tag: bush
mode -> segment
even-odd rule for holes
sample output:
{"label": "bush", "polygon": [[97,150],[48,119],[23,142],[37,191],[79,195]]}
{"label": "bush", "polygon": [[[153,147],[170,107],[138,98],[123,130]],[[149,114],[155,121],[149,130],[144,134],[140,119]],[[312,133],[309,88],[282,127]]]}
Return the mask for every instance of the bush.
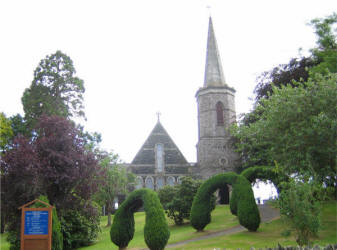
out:
{"label": "bush", "polygon": [[76,210],[67,210],[65,214],[61,217],[61,227],[64,239],[64,249],[75,249],[81,246],[86,246],[92,243],[97,237],[99,230],[100,232],[99,222],[99,218],[98,213],[91,215],[83,214]]}
{"label": "bush", "polygon": [[260,216],[258,208],[255,202],[253,191],[250,182],[245,178],[240,176],[234,184],[233,188],[236,192],[237,214],[240,224],[245,227],[250,231],[255,231],[258,229],[260,222]]}
{"label": "bush", "polygon": [[258,209],[255,203],[254,195],[249,182],[245,178],[234,173],[227,173],[221,174],[212,177],[203,183],[199,189],[193,201],[190,220],[193,227],[199,231],[203,230],[206,225],[210,223],[211,219],[211,209],[210,196],[217,190],[227,184],[232,185],[233,189],[234,194],[235,192],[234,201],[231,201],[231,210],[237,211],[237,216],[238,214],[240,224],[251,231],[256,231],[260,223],[260,217]]}
{"label": "bush", "polygon": [[[159,198],[163,206],[168,217],[175,221],[175,225],[182,225],[184,220],[185,219],[189,219],[190,215],[191,206],[192,206],[193,199],[196,193],[202,182],[199,180],[195,180],[190,177],[182,177],[182,183],[173,187],[171,186],[166,186],[159,190],[158,193]],[[215,208],[215,196],[213,196],[211,200],[212,210]]]}
{"label": "bush", "polygon": [[301,246],[306,245],[310,243],[310,238],[317,235],[318,231],[320,227],[320,205],[318,201],[313,194],[314,189],[313,184],[300,182],[296,182],[292,180],[292,181],[286,184],[284,188],[279,197],[279,203],[281,216],[291,228],[295,230],[296,238],[296,242]]}
{"label": "bush", "polygon": [[133,213],[137,211],[143,204],[146,216],[144,231],[144,236],[145,242],[150,249],[163,249],[167,243],[170,234],[164,212],[163,208],[156,193],[149,189],[144,188],[132,192],[115,213],[114,220],[110,232],[111,241],[121,248],[125,248],[134,235],[134,218]]}

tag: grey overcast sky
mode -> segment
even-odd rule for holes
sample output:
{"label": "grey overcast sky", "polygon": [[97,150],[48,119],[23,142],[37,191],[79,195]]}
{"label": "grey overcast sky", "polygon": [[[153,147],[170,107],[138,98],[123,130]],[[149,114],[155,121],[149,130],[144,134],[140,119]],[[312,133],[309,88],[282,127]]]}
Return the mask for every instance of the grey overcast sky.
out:
{"label": "grey overcast sky", "polygon": [[156,112],[160,111],[162,124],[190,163],[196,161],[197,125],[197,111],[195,92],[203,85],[209,11],[205,6],[210,5],[213,22],[226,80],[228,85],[236,89],[236,104],[237,114],[249,111],[252,103],[247,99],[252,96],[256,77],[262,72],[299,55],[297,50],[303,47],[303,55],[316,44],[312,27],[305,25],[313,18],[326,16],[337,10],[337,0],[274,0],[238,1],[170,0],[137,0],[111,1],[61,0],[56,1],[42,0],[8,1],[2,0],[0,5],[0,110],[8,116],[18,113],[23,114],[21,99],[24,89],[30,86],[33,76],[33,72],[42,58],[59,50],[71,57],[79,77],[85,81],[85,112],[88,119],[85,125],[87,130],[100,132],[103,138],[102,147],[106,149],[113,149],[126,162],[130,162],[144,142],[157,121]]}

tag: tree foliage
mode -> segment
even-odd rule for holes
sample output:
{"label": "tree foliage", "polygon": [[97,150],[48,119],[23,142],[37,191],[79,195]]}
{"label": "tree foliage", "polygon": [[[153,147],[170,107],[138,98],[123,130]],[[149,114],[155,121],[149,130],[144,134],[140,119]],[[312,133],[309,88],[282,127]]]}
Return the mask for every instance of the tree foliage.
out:
{"label": "tree foliage", "polygon": [[321,224],[320,221],[320,205],[315,196],[314,192],[315,188],[314,189],[315,184],[306,182],[296,182],[294,179],[289,182],[284,184],[285,186],[280,194],[279,199],[279,204],[281,216],[285,221],[287,225],[294,229],[296,236],[296,242],[301,246],[305,245],[309,245],[311,237],[317,236],[317,234]]}
{"label": "tree foliage", "polygon": [[[273,94],[273,86],[279,87],[284,86],[289,84],[295,87],[297,86],[293,84],[293,80],[298,81],[307,81],[309,76],[308,68],[310,68],[318,64],[318,62],[314,60],[310,57],[304,57],[300,58],[292,58],[288,64],[281,64],[269,71],[263,72],[257,79],[257,84],[254,90],[255,96],[255,101],[257,102],[261,99],[266,99]],[[246,117],[246,123],[250,123],[248,117]],[[253,117],[249,118],[252,119]]]}
{"label": "tree foliage", "polygon": [[[316,73],[325,74],[329,72],[332,73],[337,73],[337,30],[336,26],[337,22],[337,14],[333,12],[333,14],[324,18],[317,18],[312,20],[309,24],[314,28],[314,32],[317,36],[316,47],[311,50],[311,55],[304,57],[291,59],[288,64],[282,64],[272,69],[272,70],[263,72],[257,79],[257,84],[254,90],[256,104],[258,104],[260,99],[266,99],[273,94],[273,87],[280,87],[288,85],[297,86],[293,81],[300,82],[306,82],[310,76]],[[247,116],[244,120],[246,124],[255,121],[253,116],[251,117]]]}
{"label": "tree foliage", "polygon": [[314,27],[316,36],[317,36],[317,42],[316,40],[317,47],[312,49],[312,54],[315,61],[319,63],[312,68],[310,70],[312,74],[318,73],[322,74],[331,73],[337,73],[337,14],[333,12],[333,14],[324,18],[319,18],[313,19],[309,24]]}
{"label": "tree foliage", "polygon": [[83,80],[75,76],[76,72],[71,58],[60,51],[57,52],[41,60],[38,67],[34,70],[34,78],[30,87],[25,90],[22,98],[22,102],[25,114],[25,118],[29,128],[33,128],[38,118],[39,117],[44,114],[50,116],[55,115],[67,118],[78,117],[84,117],[83,104],[83,94],[85,90],[84,87]]}
{"label": "tree foliage", "polygon": [[10,119],[6,118],[5,114],[2,112],[0,112],[0,152],[2,152],[7,146],[10,140],[13,136],[13,132]]}
{"label": "tree foliage", "polygon": [[253,123],[248,126],[241,126],[237,128],[235,135],[239,138],[241,142],[250,142],[237,145],[239,149],[249,151],[253,148],[259,148],[264,147],[264,151],[259,154],[255,154],[255,157],[265,157],[270,163],[276,160],[284,169],[287,174],[296,173],[302,175],[316,176],[322,181],[335,180],[336,166],[337,142],[337,112],[336,108],[337,98],[337,74],[328,74],[324,76],[316,74],[314,78],[309,78],[308,82],[303,84],[294,82],[298,87],[287,86],[280,88],[273,87],[274,94],[268,99],[263,100],[261,105],[257,107],[262,113],[257,122]]}
{"label": "tree foliage", "polygon": [[149,248],[159,250],[164,248],[169,238],[170,234],[164,212],[163,208],[156,193],[150,189],[142,188],[144,189],[139,189],[132,192],[119,208],[115,214],[113,223],[110,232],[111,241],[121,248],[125,248],[133,237],[135,229],[134,226],[135,223],[133,214],[144,204],[145,215],[146,215],[144,230],[144,236],[145,242]]}
{"label": "tree foliage", "polygon": [[[15,137],[9,149],[5,152],[1,162],[2,184],[6,201],[5,210],[10,222],[8,229],[13,232],[19,232],[19,220],[20,216],[17,209],[21,205],[33,200],[41,194],[46,194],[51,204],[57,207],[61,218],[65,215],[67,209],[76,209],[83,217],[98,216],[97,209],[91,205],[91,199],[99,184],[97,181],[100,170],[98,163],[93,154],[85,150],[83,141],[73,123],[64,118],[53,116],[52,117],[42,116],[39,120],[36,129],[38,132],[37,136],[29,139],[22,136]],[[64,241],[68,240],[71,235],[64,235]]]}
{"label": "tree foliage", "polygon": [[[314,28],[314,31],[317,36],[317,46],[311,50],[311,55],[305,58],[297,59],[292,59],[289,64],[280,66],[275,68],[269,72],[264,72],[260,77],[255,90],[256,96],[256,101],[253,111],[245,115],[238,129],[232,132],[238,140],[237,146],[243,160],[243,168],[258,166],[274,166],[274,159],[282,165],[284,164],[278,160],[288,158],[288,166],[289,161],[293,160],[293,168],[301,168],[305,165],[307,166],[303,170],[314,169],[318,170],[317,164],[313,167],[310,160],[303,161],[303,158],[316,158],[315,152],[324,150],[326,147],[322,140],[328,131],[332,131],[334,120],[334,111],[332,107],[335,103],[334,96],[333,76],[337,71],[337,45],[336,41],[337,29],[337,16],[335,13],[327,17],[315,19],[311,21],[310,25]],[[275,91],[283,88],[282,92],[277,92],[278,97],[283,92],[283,98],[275,97],[273,110],[268,113],[270,117],[268,121],[272,122],[271,114],[275,117],[275,123],[270,128],[266,121],[266,115],[262,113],[269,109],[266,99],[270,99],[275,95]],[[317,81],[321,82],[326,81],[331,83],[329,89],[324,97],[324,89],[319,93],[311,87],[311,90],[306,90],[307,86],[315,85]],[[271,137],[280,137],[282,133],[286,133],[283,140],[279,140],[277,144]],[[289,139],[293,134],[296,139],[297,145],[290,146],[291,142]],[[268,133],[264,136],[264,128],[261,124],[267,126]],[[291,100],[288,100],[287,91],[292,93]],[[305,136],[302,145],[300,145],[300,136]],[[283,151],[279,152],[284,143],[288,143],[287,147],[283,147]],[[324,166],[323,169],[326,169],[326,160],[321,159]],[[290,90],[292,88],[301,88],[298,92]],[[298,157],[302,152],[308,155],[303,155],[302,160]],[[323,137],[319,137],[319,133],[326,133]],[[310,91],[314,92],[315,97],[311,97]],[[329,113],[328,117],[323,118],[325,113]],[[321,119],[325,119],[325,122],[333,124],[325,124]],[[334,161],[329,164],[333,168]],[[301,126],[297,131],[295,126]],[[332,145],[326,144],[330,149]],[[320,83],[318,88],[323,88]],[[328,161],[333,159],[328,156]],[[281,107],[277,110],[277,104]],[[260,123],[259,119],[265,119]],[[272,135],[272,129],[276,129]],[[315,140],[318,140],[315,148]],[[278,98],[279,104],[275,103]],[[326,120],[332,118],[331,122]],[[311,124],[315,126],[310,128]],[[293,97],[298,94],[297,98]],[[280,124],[276,124],[279,120]]]}
{"label": "tree foliage", "polygon": [[111,214],[115,205],[113,203],[115,198],[119,195],[126,195],[129,190],[133,189],[132,184],[134,183],[135,177],[132,173],[127,172],[125,167],[120,164],[119,156],[111,152],[101,151],[99,154],[100,159],[99,164],[104,171],[105,171],[105,175],[103,176],[103,180],[105,184],[101,186],[95,198],[101,206],[105,205],[108,213],[108,222],[107,226],[111,226]]}

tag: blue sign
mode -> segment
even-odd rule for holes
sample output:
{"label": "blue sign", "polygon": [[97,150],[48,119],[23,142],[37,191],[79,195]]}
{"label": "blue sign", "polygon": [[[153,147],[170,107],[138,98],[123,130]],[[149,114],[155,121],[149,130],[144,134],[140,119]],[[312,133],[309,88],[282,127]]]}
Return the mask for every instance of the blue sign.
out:
{"label": "blue sign", "polygon": [[47,235],[48,233],[48,227],[49,211],[25,211],[25,217],[24,234],[27,235]]}

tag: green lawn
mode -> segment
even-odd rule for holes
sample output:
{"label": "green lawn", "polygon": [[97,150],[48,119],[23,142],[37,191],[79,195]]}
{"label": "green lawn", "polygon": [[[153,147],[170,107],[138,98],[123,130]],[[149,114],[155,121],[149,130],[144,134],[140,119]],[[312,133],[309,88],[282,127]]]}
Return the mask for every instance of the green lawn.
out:
{"label": "green lawn", "polygon": [[[254,233],[246,231],[226,236],[221,236],[200,241],[193,242],[176,248],[177,249],[211,249],[218,248],[235,249],[239,248],[244,249],[249,249],[253,245],[255,248],[276,247],[278,242],[283,246],[292,245],[296,245],[293,235],[284,238],[280,233],[286,228],[280,219],[267,223],[262,223],[258,231]],[[173,243],[188,239],[197,238],[203,235],[229,228],[238,225],[236,217],[231,215],[228,206],[217,206],[212,213],[212,222],[206,227],[204,232],[200,233],[196,233],[194,229],[188,224],[181,226],[175,226],[173,222],[169,220],[169,227],[171,234],[168,244]],[[323,226],[318,238],[314,240],[314,243],[322,246],[333,243],[337,243],[337,202],[333,201],[325,204],[322,210],[323,214],[322,218]],[[107,218],[102,216],[101,222],[102,230],[96,243],[91,246],[80,248],[83,250],[95,250],[118,249],[110,240],[109,231],[110,228],[106,228]],[[145,221],[145,216],[144,212],[135,213],[135,224],[136,226],[134,239],[130,243],[128,249],[139,249],[147,247],[144,241],[143,233],[143,229]],[[0,250],[9,250],[8,243],[4,241],[5,235],[2,235],[1,239]]]}
{"label": "green lawn", "polygon": [[[295,246],[297,245],[293,234],[287,237],[282,236],[280,233],[286,229],[286,225],[279,219],[278,219],[268,223],[262,223],[257,232],[251,232],[247,231],[225,236],[221,236],[205,240],[193,242],[176,248],[174,249],[211,249],[218,248],[235,249],[239,248],[244,249],[249,249],[253,246],[255,248],[265,248],[269,247],[276,248],[279,242],[283,246]],[[334,202],[329,202],[324,205],[322,211],[322,228],[317,239],[313,239],[313,244],[316,245],[325,246],[329,244],[337,244],[337,202],[333,201]]]}

